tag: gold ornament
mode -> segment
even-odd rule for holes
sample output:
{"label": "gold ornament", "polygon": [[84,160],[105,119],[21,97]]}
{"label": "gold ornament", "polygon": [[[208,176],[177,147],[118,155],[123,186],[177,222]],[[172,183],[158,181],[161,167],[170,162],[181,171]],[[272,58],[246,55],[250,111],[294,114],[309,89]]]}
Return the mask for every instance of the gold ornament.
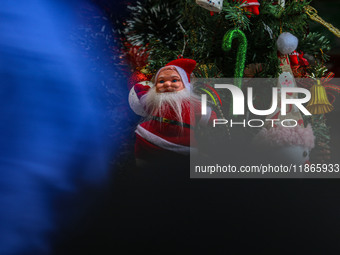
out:
{"label": "gold ornament", "polygon": [[321,83],[319,79],[318,79],[316,84],[312,86],[311,91],[311,99],[308,104],[307,107],[308,111],[313,114],[324,114],[329,112],[333,110],[334,108],[330,103],[327,97],[327,96],[325,88]]}
{"label": "gold ornament", "polygon": [[146,67],[147,66],[145,66],[141,68],[140,71],[142,73],[147,75],[151,73],[150,72]]}
{"label": "gold ornament", "polygon": [[325,21],[317,14],[317,10],[311,6],[308,5],[304,7],[306,13],[310,18],[311,19],[321,24],[327,28],[328,28],[328,30],[338,37],[340,37],[340,33],[339,29],[338,29],[331,24]]}
{"label": "gold ornament", "polygon": [[218,69],[215,64],[211,63],[207,63],[209,64],[202,64],[197,67],[197,69],[196,74],[197,74],[199,78],[214,78],[219,77],[219,73]]}
{"label": "gold ornament", "polygon": [[203,64],[199,66],[198,69],[203,73],[204,77],[205,78],[209,78],[209,69],[210,71],[213,65],[211,64],[205,65],[207,64]]}
{"label": "gold ornament", "polygon": [[143,74],[147,76],[149,80],[150,80],[155,73],[156,72],[152,72],[149,68],[149,65],[148,64],[146,65],[141,67],[137,67],[136,70]]}

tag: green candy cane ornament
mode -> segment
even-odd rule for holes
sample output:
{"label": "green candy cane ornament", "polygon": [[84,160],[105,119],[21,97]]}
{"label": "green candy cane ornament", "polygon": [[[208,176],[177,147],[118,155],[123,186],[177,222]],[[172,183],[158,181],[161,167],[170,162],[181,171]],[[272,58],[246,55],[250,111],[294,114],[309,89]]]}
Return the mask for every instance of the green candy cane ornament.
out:
{"label": "green candy cane ornament", "polygon": [[[237,38],[239,42],[239,46],[237,52],[236,65],[234,73],[234,78],[242,78],[243,76],[245,64],[247,48],[247,39],[245,35],[241,30],[237,29],[235,29],[228,31],[224,36],[223,41],[222,48],[225,52],[230,51],[232,46],[232,41]],[[241,79],[236,79],[235,82],[237,86],[241,89],[242,83]]]}
{"label": "green candy cane ornament", "polygon": [[[242,80],[241,78],[243,77],[245,64],[247,48],[247,39],[245,35],[241,30],[237,29],[233,29],[233,30],[228,31],[225,35],[223,39],[222,49],[227,52],[228,51],[230,51],[232,46],[232,41],[237,38],[239,42],[239,46],[237,52],[236,64],[234,74],[235,81],[235,85],[241,89],[242,87]],[[230,110],[230,115],[232,115],[233,109],[232,105],[231,103]]]}

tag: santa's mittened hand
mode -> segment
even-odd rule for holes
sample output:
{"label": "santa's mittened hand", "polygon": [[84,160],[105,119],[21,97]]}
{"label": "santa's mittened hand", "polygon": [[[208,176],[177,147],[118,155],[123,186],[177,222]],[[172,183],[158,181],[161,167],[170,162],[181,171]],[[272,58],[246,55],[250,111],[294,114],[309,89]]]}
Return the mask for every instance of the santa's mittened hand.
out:
{"label": "santa's mittened hand", "polygon": [[150,86],[145,85],[147,86],[145,86],[141,84],[139,84],[139,83],[134,86],[135,93],[136,91],[137,96],[139,99],[149,91],[150,87]]}

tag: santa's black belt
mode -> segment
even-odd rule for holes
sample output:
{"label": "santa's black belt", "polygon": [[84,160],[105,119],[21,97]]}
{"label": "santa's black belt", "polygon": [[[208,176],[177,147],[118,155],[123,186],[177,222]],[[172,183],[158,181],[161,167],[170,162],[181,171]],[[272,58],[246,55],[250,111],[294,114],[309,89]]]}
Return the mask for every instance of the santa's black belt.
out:
{"label": "santa's black belt", "polygon": [[193,128],[190,124],[184,123],[178,121],[165,118],[156,116],[153,116],[152,119],[163,123],[166,123],[180,126],[193,129]]}

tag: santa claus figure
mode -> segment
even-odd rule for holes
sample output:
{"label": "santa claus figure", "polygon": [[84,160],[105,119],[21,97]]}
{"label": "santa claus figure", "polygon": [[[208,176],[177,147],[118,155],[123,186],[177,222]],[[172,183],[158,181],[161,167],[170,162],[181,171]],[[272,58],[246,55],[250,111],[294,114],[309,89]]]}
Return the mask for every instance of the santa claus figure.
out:
{"label": "santa claus figure", "polygon": [[197,96],[190,92],[190,76],[196,65],[196,61],[189,59],[180,58],[169,63],[158,71],[154,79],[154,86],[151,87],[143,84],[136,84],[133,89],[137,96],[145,114],[145,121],[138,125],[136,131],[136,136],[135,153],[137,164],[143,165],[143,163],[167,158],[188,156],[191,152],[195,150],[194,130],[198,122],[204,124],[214,117],[209,110],[207,115],[201,116],[201,105]]}

